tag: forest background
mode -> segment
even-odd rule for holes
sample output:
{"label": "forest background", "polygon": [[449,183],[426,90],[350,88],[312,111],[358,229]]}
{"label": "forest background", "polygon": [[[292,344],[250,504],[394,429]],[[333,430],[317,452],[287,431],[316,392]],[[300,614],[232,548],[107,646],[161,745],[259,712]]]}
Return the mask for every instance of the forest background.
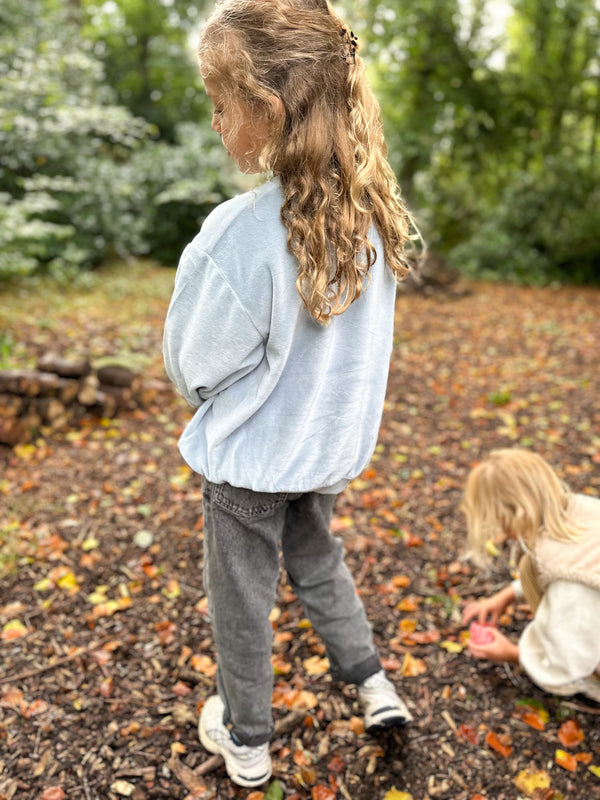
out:
{"label": "forest background", "polygon": [[[390,159],[429,247],[469,277],[533,284],[597,282],[600,278],[600,248],[598,158],[600,107],[600,4],[592,0],[356,0],[336,5],[359,36],[360,49],[382,107]],[[0,281],[44,272],[65,281],[83,277],[98,264],[137,256],[171,266],[213,206],[244,187],[210,127],[210,115],[193,53],[201,23],[211,4],[195,0],[3,0],[0,10]]]}

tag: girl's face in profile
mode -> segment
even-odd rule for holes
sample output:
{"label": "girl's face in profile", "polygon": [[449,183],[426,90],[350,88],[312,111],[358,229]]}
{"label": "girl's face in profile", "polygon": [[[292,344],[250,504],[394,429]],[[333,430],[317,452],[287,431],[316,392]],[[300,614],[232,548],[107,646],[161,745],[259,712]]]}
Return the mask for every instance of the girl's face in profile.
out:
{"label": "girl's face in profile", "polygon": [[266,119],[256,118],[249,108],[238,105],[232,108],[232,104],[226,104],[224,92],[217,80],[213,78],[206,78],[204,82],[207,95],[213,104],[214,108],[211,126],[214,131],[221,135],[222,142],[230,157],[234,160],[241,172],[248,174],[253,174],[262,170],[259,162],[259,156],[268,140],[269,126]]}

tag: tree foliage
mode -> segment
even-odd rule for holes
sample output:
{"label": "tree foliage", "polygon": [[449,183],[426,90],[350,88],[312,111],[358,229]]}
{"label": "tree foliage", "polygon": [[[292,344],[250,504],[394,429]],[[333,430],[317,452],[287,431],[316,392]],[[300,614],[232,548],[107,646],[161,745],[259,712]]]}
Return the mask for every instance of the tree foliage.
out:
{"label": "tree foliage", "polygon": [[[383,112],[391,162],[430,245],[468,275],[531,283],[600,281],[600,229],[597,224],[600,121],[600,7],[595,0],[425,0],[340,0],[341,9],[357,33]],[[187,0],[108,0],[2,0],[0,20],[0,277],[44,268],[60,275],[95,265],[111,255],[146,254],[172,264],[214,203],[240,189],[234,172],[208,123],[208,112],[192,51],[206,3]]]}
{"label": "tree foliage", "polygon": [[431,247],[446,252],[453,264],[473,274],[539,284],[553,280],[582,282],[600,279],[600,234],[596,219],[600,98],[600,10],[594,0],[516,0],[502,4],[477,0],[467,5],[457,0],[388,1],[364,0],[348,5],[348,13],[360,30],[378,94],[382,102],[391,159],[410,202],[422,219]]}
{"label": "tree foliage", "polygon": [[[225,166],[225,156],[205,127],[198,129],[172,115],[173,145],[159,139],[158,127],[120,103],[118,93],[106,79],[104,65],[95,54],[96,44],[82,35],[80,15],[64,5],[41,0],[7,0],[0,11],[3,34],[0,43],[0,278],[44,269],[60,277],[94,265],[112,255],[147,254],[160,257],[167,263],[175,263],[186,236],[190,238],[197,230],[210,207],[234,191]],[[178,53],[182,63],[186,63],[184,52]]]}

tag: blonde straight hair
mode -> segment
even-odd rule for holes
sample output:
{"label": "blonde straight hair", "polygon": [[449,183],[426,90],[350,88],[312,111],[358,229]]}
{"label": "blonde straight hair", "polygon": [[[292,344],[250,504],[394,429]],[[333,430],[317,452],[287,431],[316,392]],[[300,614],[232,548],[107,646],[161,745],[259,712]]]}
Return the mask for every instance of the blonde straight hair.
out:
{"label": "blonde straight hair", "polygon": [[571,493],[567,485],[559,479],[548,463],[540,456],[528,450],[515,448],[495,450],[472,470],[467,479],[462,506],[467,520],[467,543],[470,555],[477,560],[484,556],[487,540],[499,532],[503,532],[533,548],[537,537],[542,533],[557,541],[575,541],[581,531],[567,519],[567,508]]}
{"label": "blonde straight hair", "polygon": [[[221,0],[201,33],[198,53],[202,77],[217,80],[233,108],[243,108],[271,123],[272,135],[261,155],[261,165],[279,176],[285,194],[280,216],[288,232],[287,245],[299,264],[297,288],[308,311],[318,321],[327,325],[333,315],[342,314],[369,284],[369,271],[378,256],[367,234],[373,222],[383,242],[384,259],[398,280],[408,273],[407,244],[412,238],[412,219],[401,198],[396,179],[387,159],[379,107],[368,85],[364,64],[356,52],[356,41],[326,0]],[[278,97],[285,113],[278,113],[272,97]]]}

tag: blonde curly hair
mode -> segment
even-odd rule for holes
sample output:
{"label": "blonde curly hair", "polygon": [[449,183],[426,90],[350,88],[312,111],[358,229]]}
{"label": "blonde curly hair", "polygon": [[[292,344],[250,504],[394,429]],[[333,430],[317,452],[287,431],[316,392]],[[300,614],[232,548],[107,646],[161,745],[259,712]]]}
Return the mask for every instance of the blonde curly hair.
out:
{"label": "blonde curly hair", "polygon": [[[387,159],[379,107],[368,85],[364,64],[356,52],[356,40],[325,0],[221,0],[201,32],[198,54],[202,76],[219,82],[227,102],[244,108],[270,122],[272,134],[260,157],[261,166],[279,176],[285,194],[280,216],[288,232],[288,248],[300,264],[296,287],[308,311],[320,323],[327,324],[332,316],[343,313],[369,285],[369,271],[378,256],[368,234],[373,222],[382,240],[385,261],[399,280],[408,274],[407,250],[413,223]],[[272,98],[278,98],[285,113],[278,114]]]}
{"label": "blonde curly hair", "polygon": [[582,532],[568,520],[567,507],[572,492],[541,456],[528,450],[515,448],[493,450],[490,455],[473,468],[468,477],[461,507],[467,518],[467,543],[470,555],[476,560],[482,559],[489,538],[500,532],[525,543],[528,547],[533,548],[537,537],[542,533],[555,540],[568,542],[576,540]]}

